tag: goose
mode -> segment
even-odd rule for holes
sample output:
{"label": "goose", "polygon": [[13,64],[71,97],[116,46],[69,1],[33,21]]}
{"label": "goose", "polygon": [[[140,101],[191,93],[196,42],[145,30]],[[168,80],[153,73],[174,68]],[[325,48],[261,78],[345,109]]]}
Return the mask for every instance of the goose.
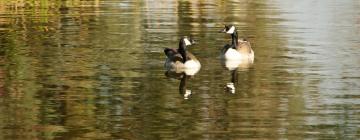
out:
{"label": "goose", "polygon": [[254,59],[254,52],[251,47],[250,42],[243,38],[238,38],[236,27],[232,25],[225,25],[225,28],[219,32],[222,32],[228,34],[230,34],[232,38],[232,43],[230,44],[226,44],[221,51],[221,57],[227,60],[248,60],[248,63],[252,63]]}
{"label": "goose", "polygon": [[200,62],[199,61],[193,54],[188,51],[187,50],[187,46],[189,46],[195,43],[196,42],[192,39],[185,36],[180,39],[178,49],[170,48],[166,48],[165,47],[164,52],[167,57],[164,65],[167,70],[171,70],[179,72],[183,72],[184,71],[189,75],[193,75],[198,72],[201,66]]}

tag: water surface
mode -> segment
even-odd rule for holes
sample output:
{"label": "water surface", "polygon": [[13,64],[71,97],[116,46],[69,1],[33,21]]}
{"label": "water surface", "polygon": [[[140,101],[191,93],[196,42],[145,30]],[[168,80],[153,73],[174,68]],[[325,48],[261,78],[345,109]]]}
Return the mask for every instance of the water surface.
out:
{"label": "water surface", "polygon": [[[288,0],[233,1],[229,0],[221,1],[160,1],[146,0],[142,1],[110,0],[67,1],[55,2],[47,0],[36,3],[25,1],[16,3],[8,0],[0,3],[0,139],[241,139],[358,139],[360,134],[360,34],[360,3],[356,0],[337,1],[333,0],[324,1],[306,0],[297,2]],[[253,65],[240,65],[236,70],[230,70],[222,65],[218,54],[223,46],[231,40],[229,36],[218,32],[224,24],[233,24],[237,26],[239,35],[248,38],[255,52],[255,61]],[[189,49],[201,62],[201,70],[193,76],[185,76],[181,74],[167,73],[163,66],[165,58],[163,47],[178,47],[178,39],[184,35],[193,36],[198,43]],[[230,91],[225,87],[230,83],[234,83],[235,91]],[[185,91],[191,91],[191,95],[184,99]]]}

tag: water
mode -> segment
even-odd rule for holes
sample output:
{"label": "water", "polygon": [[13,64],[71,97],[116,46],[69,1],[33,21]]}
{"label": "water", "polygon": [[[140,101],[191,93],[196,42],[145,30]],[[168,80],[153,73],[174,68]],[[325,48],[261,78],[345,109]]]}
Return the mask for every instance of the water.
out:
{"label": "water", "polygon": [[[17,3],[6,1],[0,3],[0,139],[360,139],[360,50],[360,10],[360,3],[356,0],[338,1],[334,0],[322,1],[309,0],[299,1],[262,0],[258,1],[151,1],[122,1],[108,0],[55,2],[48,0],[35,3],[25,1]],[[237,25],[240,36],[248,37],[256,54],[254,65],[242,65],[232,72],[221,64],[219,53],[223,45],[230,41],[228,35],[218,33],[225,23]],[[177,47],[178,39],[184,35],[193,36],[198,44],[190,48],[202,64],[201,70],[194,76],[186,76],[179,74],[167,73],[163,67],[164,60],[163,47]],[[229,83],[234,83],[235,92],[226,88]],[[184,97],[184,93],[192,93],[188,96]]]}

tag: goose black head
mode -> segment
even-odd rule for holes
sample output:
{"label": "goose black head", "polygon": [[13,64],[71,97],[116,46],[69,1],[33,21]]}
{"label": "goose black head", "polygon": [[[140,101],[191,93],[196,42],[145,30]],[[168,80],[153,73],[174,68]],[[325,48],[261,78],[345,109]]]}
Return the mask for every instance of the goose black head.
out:
{"label": "goose black head", "polygon": [[196,42],[192,39],[186,36],[185,36],[181,38],[179,42],[179,46],[178,50],[181,55],[183,59],[183,63],[185,63],[186,62],[188,58],[187,57],[186,50],[187,46],[189,46],[195,43]]}
{"label": "goose black head", "polygon": [[189,46],[195,44],[195,40],[194,40],[190,37],[185,36],[180,39],[180,43],[184,43],[185,46]]}
{"label": "goose black head", "polygon": [[233,25],[225,25],[224,30],[223,28],[220,32],[229,34],[233,34],[236,30],[235,26]]}

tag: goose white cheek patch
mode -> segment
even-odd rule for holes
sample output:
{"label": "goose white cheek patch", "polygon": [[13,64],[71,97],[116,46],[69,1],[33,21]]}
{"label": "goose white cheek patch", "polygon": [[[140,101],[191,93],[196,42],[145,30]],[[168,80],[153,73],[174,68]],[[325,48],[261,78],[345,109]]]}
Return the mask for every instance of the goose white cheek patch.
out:
{"label": "goose white cheek patch", "polygon": [[233,25],[226,33],[230,34],[234,33],[235,29],[235,27]]}
{"label": "goose white cheek patch", "polygon": [[185,38],[184,41],[186,46],[188,45],[192,45],[191,44],[189,40]]}

